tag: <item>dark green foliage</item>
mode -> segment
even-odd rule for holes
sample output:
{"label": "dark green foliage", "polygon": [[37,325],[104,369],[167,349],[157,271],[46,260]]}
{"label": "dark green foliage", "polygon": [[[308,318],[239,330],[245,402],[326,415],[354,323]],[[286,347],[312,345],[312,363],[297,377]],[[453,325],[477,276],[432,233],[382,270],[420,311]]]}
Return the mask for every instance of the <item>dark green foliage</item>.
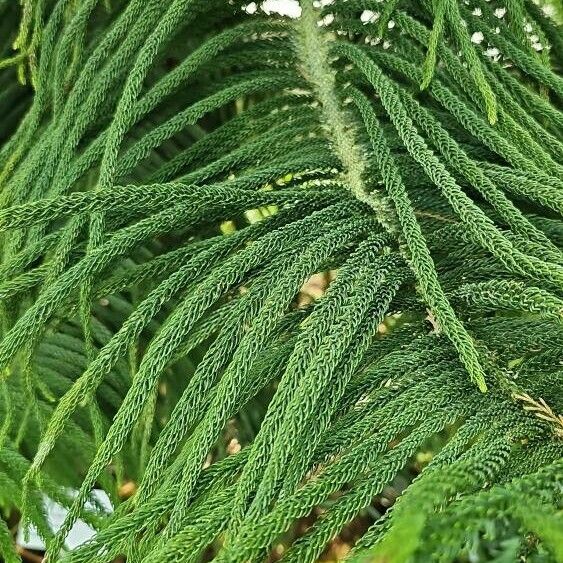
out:
{"label": "dark green foliage", "polygon": [[[222,0],[22,0],[21,4],[0,0],[0,201],[1,261],[0,270],[0,502],[6,514],[21,512],[21,526],[33,524],[47,543],[49,560],[81,563],[126,557],[129,562],[264,560],[276,543],[285,542],[283,562],[316,561],[329,543],[399,476],[408,476],[406,490],[357,542],[349,561],[563,561],[563,252],[562,30],[530,0],[385,0],[300,1],[301,17],[284,18]],[[92,540],[72,552],[64,551],[64,539],[78,517],[99,530]],[[42,494],[69,508],[63,528],[54,536],[45,519]],[[105,488],[114,504],[114,514],[84,508],[94,487]],[[19,560],[5,521],[0,519],[0,554],[9,563]],[[295,524],[321,508],[311,527],[297,534]],[[430,451],[426,465],[411,478],[417,454]],[[133,482],[136,492],[124,501],[123,484]],[[314,298],[306,297],[320,278],[324,282]]]}

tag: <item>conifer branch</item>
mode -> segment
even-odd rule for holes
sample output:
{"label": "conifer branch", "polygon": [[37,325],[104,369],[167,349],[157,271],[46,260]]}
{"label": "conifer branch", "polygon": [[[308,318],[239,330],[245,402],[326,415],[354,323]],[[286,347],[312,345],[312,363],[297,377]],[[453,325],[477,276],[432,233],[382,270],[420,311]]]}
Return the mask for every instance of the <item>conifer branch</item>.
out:
{"label": "conifer branch", "polygon": [[[349,561],[464,561],[475,552],[503,560],[558,561],[561,557],[562,418],[563,292],[563,132],[560,26],[530,0],[462,0],[289,2],[290,18],[271,11],[273,3],[211,0],[0,1],[0,559],[15,563],[24,551],[13,542],[16,528],[34,525],[52,562],[202,560],[237,563],[275,558],[297,563],[316,561],[348,525],[359,530]],[[96,530],[91,540],[70,551],[62,549],[78,518]],[[62,528],[54,532],[45,513],[45,497],[67,510]],[[94,498],[93,488],[104,490],[113,505],[109,512]]]}

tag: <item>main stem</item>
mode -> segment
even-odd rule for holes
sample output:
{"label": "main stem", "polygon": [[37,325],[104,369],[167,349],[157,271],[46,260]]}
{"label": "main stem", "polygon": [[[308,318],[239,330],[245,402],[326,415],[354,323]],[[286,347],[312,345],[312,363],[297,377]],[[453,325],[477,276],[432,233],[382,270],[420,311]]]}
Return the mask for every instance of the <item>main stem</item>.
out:
{"label": "main stem", "polygon": [[312,0],[302,1],[302,15],[296,22],[297,34],[296,46],[301,63],[301,71],[306,80],[310,83],[321,106],[324,124],[332,144],[332,148],[342,165],[344,182],[356,198],[373,209],[378,221],[387,232],[396,233],[398,229],[394,213],[386,197],[376,191],[369,192],[364,181],[365,163],[362,150],[356,141],[357,137],[353,120],[349,114],[342,109],[342,104],[336,93],[336,84],[335,71],[329,66],[331,36],[319,27]]}

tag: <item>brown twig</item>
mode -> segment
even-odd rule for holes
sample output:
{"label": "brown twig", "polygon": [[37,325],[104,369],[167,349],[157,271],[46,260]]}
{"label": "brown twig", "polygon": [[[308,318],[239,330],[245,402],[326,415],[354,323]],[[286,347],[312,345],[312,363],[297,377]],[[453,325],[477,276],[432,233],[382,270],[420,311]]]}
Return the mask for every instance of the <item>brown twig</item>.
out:
{"label": "brown twig", "polygon": [[28,550],[20,546],[16,546],[18,554],[20,554],[24,559],[24,560],[36,563],[41,563],[44,561],[44,557],[41,555],[39,555]]}
{"label": "brown twig", "polygon": [[554,434],[560,438],[563,438],[563,415],[556,414],[551,407],[547,404],[543,398],[536,400],[526,393],[516,393],[512,396],[518,400],[522,401],[524,404],[523,408],[543,420],[549,422],[554,425]]}

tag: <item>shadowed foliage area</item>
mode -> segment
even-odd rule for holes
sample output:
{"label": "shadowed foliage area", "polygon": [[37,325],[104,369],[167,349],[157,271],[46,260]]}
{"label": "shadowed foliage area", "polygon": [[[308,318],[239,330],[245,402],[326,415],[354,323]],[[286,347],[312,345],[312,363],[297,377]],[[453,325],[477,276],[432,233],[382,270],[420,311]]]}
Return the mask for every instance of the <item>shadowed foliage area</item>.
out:
{"label": "shadowed foliage area", "polygon": [[[0,485],[0,552],[7,563],[21,560],[9,528],[34,526],[46,545],[48,562],[237,562],[279,560],[290,563],[317,562],[334,538],[348,538],[349,562],[466,561],[563,561],[563,163],[563,36],[555,18],[530,0],[290,0],[293,18],[271,10],[272,5],[221,0],[45,0],[0,0]],[[75,550],[65,548],[65,539],[78,518],[92,524],[97,534]],[[44,512],[45,496],[69,509],[61,529],[53,531]],[[92,500],[92,489],[105,489],[114,506],[110,514]]]}

